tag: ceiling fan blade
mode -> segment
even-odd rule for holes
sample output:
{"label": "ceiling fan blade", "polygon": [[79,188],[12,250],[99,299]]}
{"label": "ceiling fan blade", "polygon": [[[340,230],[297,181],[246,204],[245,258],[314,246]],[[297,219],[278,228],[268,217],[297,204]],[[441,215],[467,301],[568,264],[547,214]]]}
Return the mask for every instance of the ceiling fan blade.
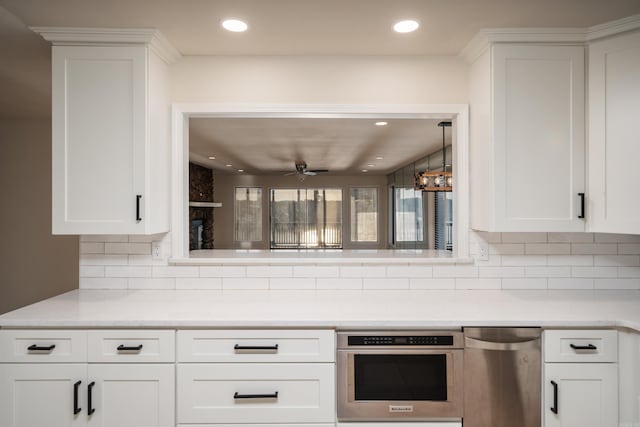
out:
{"label": "ceiling fan blade", "polygon": [[317,173],[315,171],[305,170],[303,173],[304,175],[315,176]]}
{"label": "ceiling fan blade", "polygon": [[326,173],[330,171],[327,169],[314,169],[312,170],[308,170],[308,172],[319,173]]}
{"label": "ceiling fan blade", "polygon": [[286,173],[282,176],[289,176],[298,174],[297,170],[296,172],[292,172]]}

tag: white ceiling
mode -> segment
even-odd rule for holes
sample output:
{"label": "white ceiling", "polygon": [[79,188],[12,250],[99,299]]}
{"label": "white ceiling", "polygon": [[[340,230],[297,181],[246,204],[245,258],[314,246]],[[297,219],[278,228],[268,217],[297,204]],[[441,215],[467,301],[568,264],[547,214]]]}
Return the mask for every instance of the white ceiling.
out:
{"label": "white ceiling", "polygon": [[[328,169],[331,175],[346,175],[363,174],[362,169],[366,169],[368,174],[387,174],[411,162],[441,149],[442,145],[442,128],[436,125],[441,120],[427,119],[387,119],[388,126],[376,126],[374,119],[330,118],[280,119],[231,118],[202,118],[190,120],[190,156],[192,161],[212,168],[222,173],[238,173],[237,169],[243,169],[245,174],[281,174],[294,171],[296,161],[305,161],[310,169]],[[445,135],[446,146],[451,144],[451,128],[447,128]],[[216,160],[209,160],[208,156],[215,156]],[[225,167],[230,163],[234,167]],[[382,161],[375,157],[383,157]]]}

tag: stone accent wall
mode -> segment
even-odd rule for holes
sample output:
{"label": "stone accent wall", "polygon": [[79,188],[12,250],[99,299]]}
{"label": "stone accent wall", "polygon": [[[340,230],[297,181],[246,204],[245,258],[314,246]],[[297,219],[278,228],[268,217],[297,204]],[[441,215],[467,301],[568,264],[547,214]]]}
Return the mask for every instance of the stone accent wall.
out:
{"label": "stone accent wall", "polygon": [[[213,202],[214,198],[213,171],[205,167],[189,162],[189,201],[204,202]],[[202,243],[201,247],[197,247],[197,233],[195,228],[191,227],[190,238],[190,249],[213,249],[214,245],[213,224],[214,209],[205,207],[189,207],[189,215],[190,225],[195,220],[203,220]]]}

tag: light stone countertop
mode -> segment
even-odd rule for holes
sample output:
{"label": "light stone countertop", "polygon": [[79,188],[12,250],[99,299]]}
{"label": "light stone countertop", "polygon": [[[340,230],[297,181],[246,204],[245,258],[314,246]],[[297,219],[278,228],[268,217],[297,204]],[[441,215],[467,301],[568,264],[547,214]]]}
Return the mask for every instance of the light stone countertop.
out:
{"label": "light stone countertop", "polygon": [[0,327],[7,328],[329,328],[344,329],[457,328],[466,326],[614,327],[630,328],[640,332],[640,291],[380,291],[157,291],[75,290],[0,316]]}

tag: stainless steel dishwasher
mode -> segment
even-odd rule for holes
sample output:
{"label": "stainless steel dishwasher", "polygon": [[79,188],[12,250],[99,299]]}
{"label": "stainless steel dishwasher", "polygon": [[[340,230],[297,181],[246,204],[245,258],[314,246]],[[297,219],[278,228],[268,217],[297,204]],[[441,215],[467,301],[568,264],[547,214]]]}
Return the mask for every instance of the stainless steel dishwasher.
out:
{"label": "stainless steel dishwasher", "polygon": [[464,328],[465,341],[464,358],[464,397],[463,401],[464,427],[541,427],[541,328]]}

